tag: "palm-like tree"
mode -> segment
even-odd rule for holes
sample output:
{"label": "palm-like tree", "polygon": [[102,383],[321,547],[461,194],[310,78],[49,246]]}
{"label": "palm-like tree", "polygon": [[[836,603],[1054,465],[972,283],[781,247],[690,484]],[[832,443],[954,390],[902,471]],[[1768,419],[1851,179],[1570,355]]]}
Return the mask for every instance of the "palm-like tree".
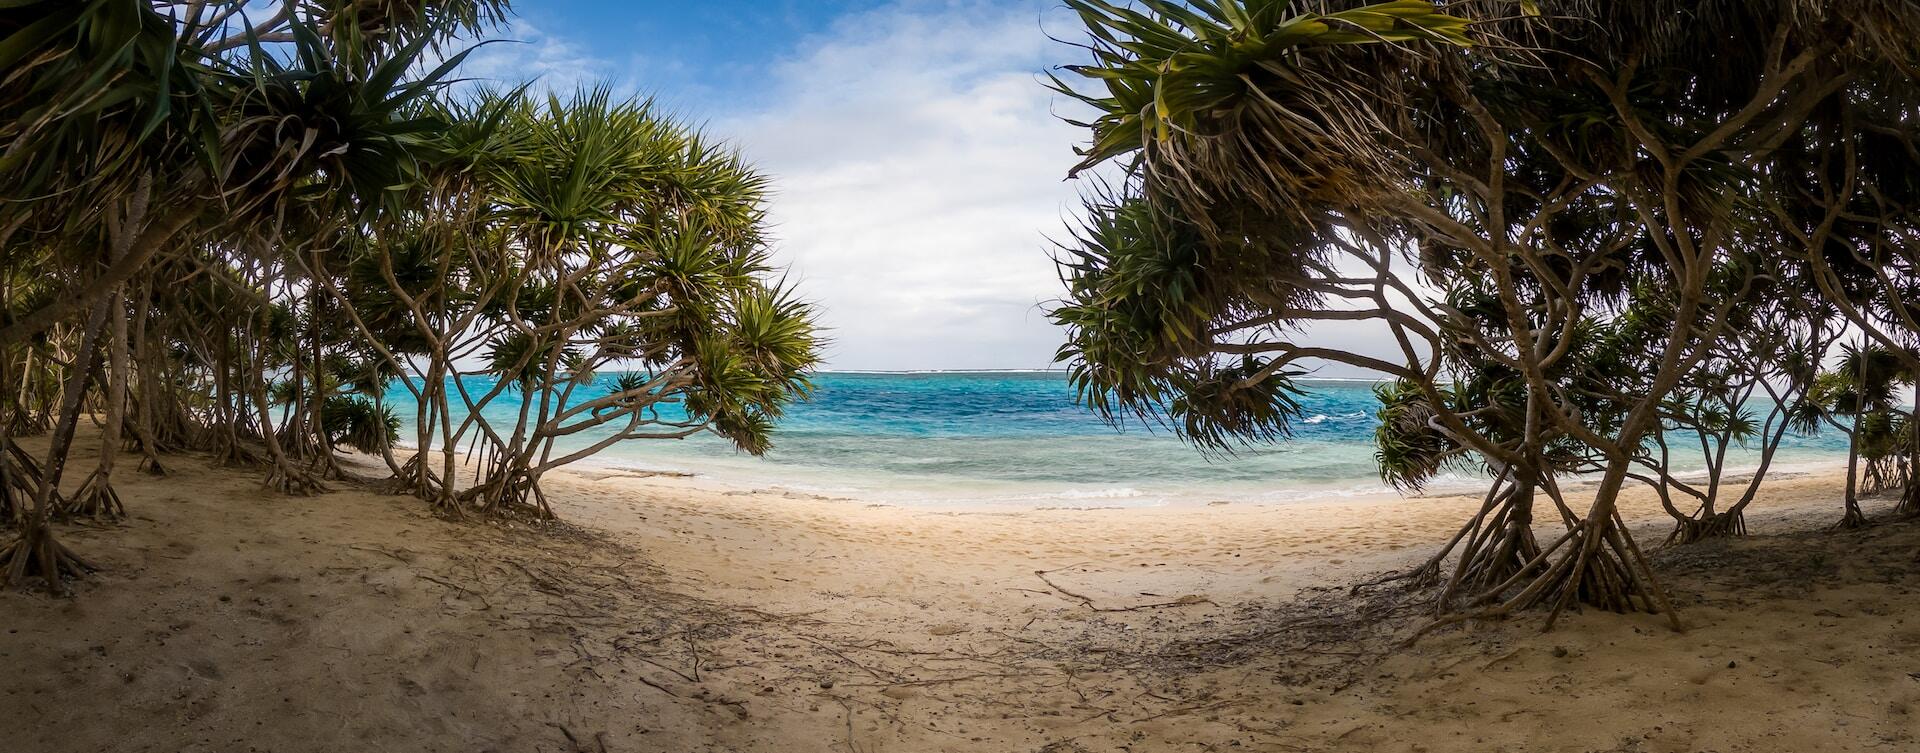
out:
{"label": "palm-like tree", "polygon": [[[751,453],[768,449],[770,423],[788,401],[805,394],[818,343],[809,307],[792,296],[769,263],[762,232],[764,181],[733,153],[659,114],[645,101],[621,101],[599,88],[564,97],[488,91],[448,107],[456,124],[441,143],[449,159],[431,170],[422,200],[436,213],[399,215],[369,242],[345,245],[345,258],[312,265],[342,270],[347,280],[321,280],[388,370],[419,374],[398,383],[414,397],[416,456],[400,471],[403,485],[447,513],[552,515],[538,483],[545,472],[623,441],[716,431]],[[472,484],[457,483],[462,446],[477,461]],[[562,439],[584,436],[594,440],[561,449]],[[605,394],[583,397],[596,384]]]}
{"label": "palm-like tree", "polygon": [[[1809,435],[1818,432],[1824,424],[1848,436],[1848,456],[1843,518],[1838,525],[1846,529],[1871,525],[1858,504],[1863,485],[1870,491],[1885,487],[1889,481],[1886,465],[1897,454],[1905,454],[1906,416],[1897,415],[1896,387],[1911,379],[1898,353],[1868,342],[1843,345],[1842,356],[1832,370],[1820,374],[1794,417],[1797,429]],[[1861,461],[1868,463],[1863,473]]]}
{"label": "palm-like tree", "polygon": [[[0,584],[42,576],[56,592],[88,566],[52,538],[50,513],[117,514],[121,504],[113,482],[122,441],[131,441],[153,472],[166,451],[201,448],[228,462],[261,467],[272,490],[311,494],[342,474],[333,453],[340,444],[386,458],[398,486],[448,511],[548,511],[538,485],[541,474],[622,440],[716,431],[751,453],[768,449],[772,420],[807,389],[819,342],[810,307],[794,296],[770,261],[763,233],[765,180],[733,153],[637,101],[617,101],[602,89],[536,101],[521,90],[450,95],[447,77],[466,54],[446,47],[504,19],[503,0],[319,0],[168,2],[157,0],[26,1],[0,6],[0,170],[0,313],[0,520],[21,526],[23,536],[0,551]],[[92,400],[107,414],[101,462],[70,499],[55,495],[81,408]],[[399,424],[384,399],[396,383],[415,395],[416,455],[403,465],[394,455]],[[54,433],[46,464],[20,453],[8,435],[44,424]],[[517,421],[501,422],[483,409],[504,396],[518,401]],[[458,478],[460,446],[478,450],[472,483]],[[608,395],[582,396],[607,371],[619,371]],[[466,378],[490,375],[497,383],[481,392]],[[584,448],[561,440],[603,431]]]}
{"label": "palm-like tree", "polygon": [[[1531,566],[1464,601],[1490,617],[1534,605],[1553,607],[1548,623],[1571,604],[1672,613],[1650,567],[1617,516],[1618,494],[1664,423],[1675,421],[1731,438],[1746,423],[1736,411],[1676,410],[1678,396],[1728,394],[1702,373],[1760,302],[1784,298],[1773,259],[1797,229],[1770,209],[1769,199],[1824,192],[1783,185],[1776,155],[1830,112],[1822,107],[1858,75],[1908,69],[1914,58],[1895,30],[1920,19],[1912,5],[1874,2],[1860,14],[1833,13],[1821,3],[1636,4],[1583,2],[1499,3],[1326,3],[1307,14],[1280,2],[1073,3],[1090,32],[1080,81],[1054,87],[1095,110],[1081,172],[1105,165],[1110,187],[1090,192],[1087,224],[1060,259],[1069,297],[1056,311],[1082,398],[1098,410],[1206,416],[1214,409],[1266,420],[1202,422],[1201,443],[1285,436],[1285,393],[1268,385],[1262,410],[1244,408],[1262,386],[1319,358],[1372,369],[1406,386],[1431,423],[1382,446],[1384,459],[1431,467],[1431,458],[1471,456],[1535,482],[1568,527]],[[1298,342],[1289,330],[1322,321],[1372,321],[1390,333],[1397,352],[1389,356]],[[1591,501],[1576,510],[1552,480],[1565,467],[1600,473]],[[1481,377],[1517,386],[1517,398],[1461,403],[1452,387]],[[1221,391],[1192,389],[1240,358],[1252,366]],[[1430,429],[1444,450],[1403,455]],[[1713,65],[1687,65],[1701,49],[1714,49]]]}
{"label": "palm-like tree", "polygon": [[[10,73],[0,85],[0,171],[6,175],[0,251],[9,270],[36,254],[61,289],[32,308],[11,307],[0,327],[0,348],[12,354],[49,331],[73,338],[72,356],[61,371],[49,459],[28,483],[37,490],[20,538],[0,551],[0,583],[42,575],[54,590],[87,566],[54,541],[47,524],[97,352],[107,351],[108,446],[119,444],[130,387],[130,290],[155,288],[138,276],[159,271],[168,255],[188,254],[201,242],[228,243],[265,227],[278,227],[319,196],[343,196],[362,205],[378,204],[417,159],[424,129],[409,113],[461,56],[421,79],[401,81],[436,45],[499,20],[506,4],[492,0],[356,3],[285,0],[256,18],[259,4],[226,0],[182,4],[152,0],[12,2],[0,9],[0,65]],[[70,506],[80,512],[113,512],[119,507],[111,481],[114,453],[109,451]],[[0,436],[0,455],[13,455],[11,440]],[[9,477],[33,475],[16,465]]]}

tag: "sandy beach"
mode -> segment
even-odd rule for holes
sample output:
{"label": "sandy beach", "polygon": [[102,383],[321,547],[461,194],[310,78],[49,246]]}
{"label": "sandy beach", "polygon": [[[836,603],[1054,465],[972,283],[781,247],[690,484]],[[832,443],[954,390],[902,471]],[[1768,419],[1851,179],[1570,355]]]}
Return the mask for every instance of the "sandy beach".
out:
{"label": "sandy beach", "polygon": [[0,753],[1920,753],[1920,1],[942,0],[627,2],[616,0],[0,0]]}
{"label": "sandy beach", "polygon": [[[1351,584],[1430,555],[1478,500],[1373,498],[1149,509],[928,510],[597,469],[551,479],[562,525],[539,529],[434,519],[418,501],[348,484],[313,498],[265,495],[254,473],[182,456],[166,479],[124,474],[128,522],[62,528],[66,541],[104,568],[71,599],[0,593],[0,656],[13,679],[0,694],[0,727],[25,750],[870,751],[1897,751],[1920,745],[1920,621],[1908,623],[1920,559],[1920,528],[1899,522],[1848,533],[1821,530],[1838,515],[1838,476],[1822,472],[1774,481],[1749,519],[1754,537],[1655,553],[1689,630],[1676,634],[1656,616],[1583,612],[1543,635],[1535,618],[1444,629],[1405,649],[1398,644],[1428,618],[1418,596],[1388,589],[1346,597]],[[1666,528],[1652,499],[1635,493],[1627,514],[1644,546],[1657,546]]]}

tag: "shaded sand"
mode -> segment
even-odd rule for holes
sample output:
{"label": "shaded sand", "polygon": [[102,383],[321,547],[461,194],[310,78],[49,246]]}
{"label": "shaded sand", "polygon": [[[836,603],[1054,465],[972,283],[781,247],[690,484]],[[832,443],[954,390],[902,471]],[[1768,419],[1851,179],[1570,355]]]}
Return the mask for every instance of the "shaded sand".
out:
{"label": "shaded sand", "polygon": [[[1478,501],[1457,499],[1362,500],[1141,510],[935,511],[715,488],[700,481],[599,471],[555,477],[552,490],[567,525],[538,530],[435,520],[415,501],[352,488],[306,499],[264,495],[254,475],[181,457],[166,480],[128,473],[121,491],[134,518],[121,526],[63,528],[67,542],[106,568],[70,601],[14,592],[0,594],[0,739],[23,751],[175,750],[716,751],[1817,751],[1920,750],[1920,524],[1885,525],[1857,534],[1817,531],[1838,515],[1837,479],[1816,475],[1778,481],[1749,523],[1757,537],[1657,553],[1691,630],[1681,635],[1647,615],[1579,614],[1544,636],[1533,619],[1441,631],[1407,650],[1394,645],[1423,621],[1419,604],[1394,591],[1347,600],[1344,585],[1429,554]],[[1629,515],[1648,546],[1665,533],[1649,500],[1636,496]]]}

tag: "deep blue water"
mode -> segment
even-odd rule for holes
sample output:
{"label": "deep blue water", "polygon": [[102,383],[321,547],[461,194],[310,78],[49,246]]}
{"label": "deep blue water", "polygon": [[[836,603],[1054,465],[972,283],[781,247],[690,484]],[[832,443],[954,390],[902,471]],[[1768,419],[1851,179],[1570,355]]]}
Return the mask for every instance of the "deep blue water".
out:
{"label": "deep blue water", "polygon": [[[949,372],[945,373],[829,373],[817,375],[813,400],[792,406],[774,436],[774,449],[761,459],[747,456],[716,437],[624,442],[585,462],[597,465],[694,473],[717,481],[903,501],[1001,502],[1034,505],[1150,504],[1217,499],[1275,501],[1386,491],[1373,464],[1374,397],[1369,382],[1307,381],[1302,403],[1307,416],[1289,441],[1238,450],[1230,456],[1207,455],[1163,429],[1134,422],[1115,428],[1075,403],[1065,376],[1057,372]],[[1780,462],[1803,462],[1832,455],[1835,439],[1790,440]],[[518,408],[518,399],[504,398],[488,412],[508,421]],[[1478,483],[1473,479],[1440,479],[1435,490],[1459,489]],[[394,390],[395,411],[411,420],[405,390]],[[468,389],[486,390],[489,380],[469,377]],[[604,392],[587,387],[582,399]]]}

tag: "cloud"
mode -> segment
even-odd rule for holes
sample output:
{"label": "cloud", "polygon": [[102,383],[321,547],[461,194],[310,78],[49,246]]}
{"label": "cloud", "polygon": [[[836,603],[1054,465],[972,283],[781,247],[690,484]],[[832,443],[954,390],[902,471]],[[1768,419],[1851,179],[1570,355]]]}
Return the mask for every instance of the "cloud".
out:
{"label": "cloud", "polygon": [[611,79],[616,67],[612,62],[591,53],[565,37],[549,33],[533,21],[522,18],[487,43],[475,49],[461,66],[460,76],[467,79],[510,86],[532,81],[537,90],[563,92],[603,83]]}
{"label": "cloud", "polygon": [[[1064,123],[1055,112],[1076,106],[1048,91],[1040,73],[1052,65],[1079,60],[1081,51],[1047,37],[1078,35],[1078,22],[1054,0],[901,0],[875,9],[852,13],[783,50],[755,49],[681,59],[667,47],[615,51],[590,48],[545,29],[569,27],[552,17],[519,18],[504,35],[520,43],[489,44],[463,67],[464,76],[512,83],[538,77],[537,89],[558,92],[605,82],[623,94],[661,94],[663,106],[733,143],[775,182],[770,211],[778,258],[790,266],[803,294],[820,305],[832,340],[828,364],[835,369],[1047,368],[1064,335],[1045,318],[1045,305],[1063,292],[1048,250],[1079,210],[1078,184],[1063,181],[1086,131]],[[1379,328],[1344,323],[1307,328],[1300,339],[1393,355]],[[1354,375],[1353,367],[1324,365],[1320,375]]]}
{"label": "cloud", "polygon": [[834,339],[831,366],[846,369],[1045,367],[1062,338],[1039,305],[1061,291],[1045,239],[1064,230],[1063,218],[1077,206],[1076,187],[1061,180],[1076,160],[1071,147],[1083,135],[1052,114],[1055,98],[1041,83],[1038,72],[1070,50],[1045,37],[1039,4],[905,3],[841,18],[829,31],[803,41],[792,55],[772,66],[760,98],[709,124],[711,132],[731,139],[776,182],[771,215],[781,257],[791,263],[804,293],[820,303]]}

